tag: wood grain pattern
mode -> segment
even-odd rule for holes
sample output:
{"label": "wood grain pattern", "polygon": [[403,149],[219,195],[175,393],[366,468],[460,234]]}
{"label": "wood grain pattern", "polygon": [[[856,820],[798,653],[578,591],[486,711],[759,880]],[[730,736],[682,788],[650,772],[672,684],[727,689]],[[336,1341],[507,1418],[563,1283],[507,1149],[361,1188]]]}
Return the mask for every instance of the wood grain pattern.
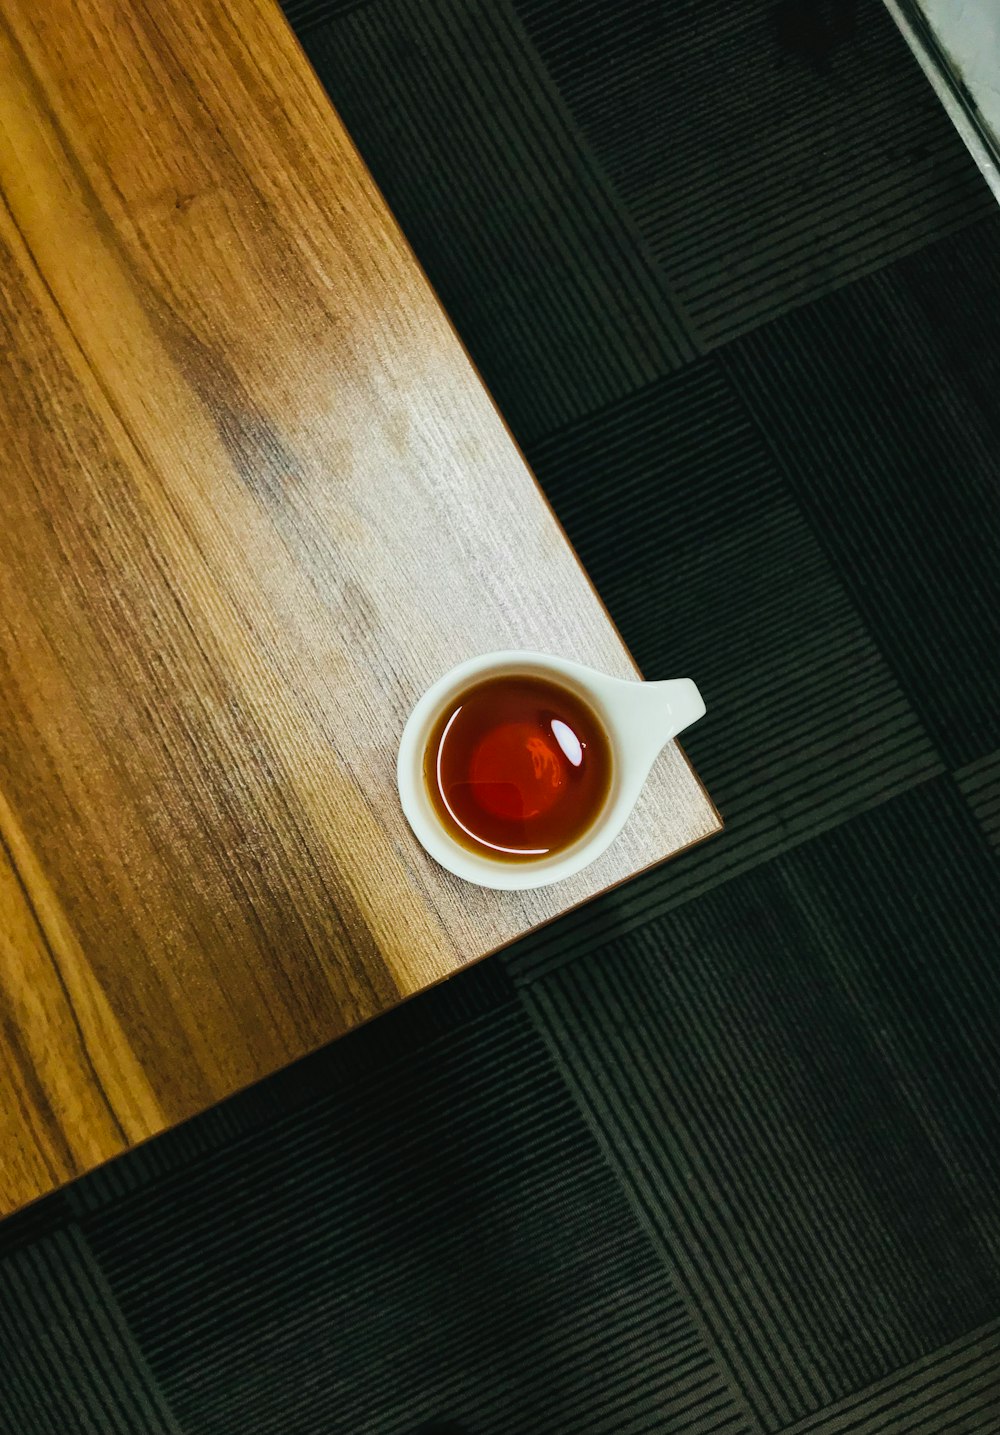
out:
{"label": "wood grain pattern", "polygon": [[0,1210],[8,1210],[268,1073],[625,876],[715,831],[719,820],[678,748],[667,751],[626,835],[601,862],[569,884],[523,896],[473,890],[437,868],[410,837],[394,791],[394,752],[406,713],[423,688],[454,661],[492,647],[541,647],[628,675],[631,662],[395,225],[278,12],[264,0],[231,5],[123,0],[9,0],[0,23],[0,326],[5,372],[0,394],[0,999]]}

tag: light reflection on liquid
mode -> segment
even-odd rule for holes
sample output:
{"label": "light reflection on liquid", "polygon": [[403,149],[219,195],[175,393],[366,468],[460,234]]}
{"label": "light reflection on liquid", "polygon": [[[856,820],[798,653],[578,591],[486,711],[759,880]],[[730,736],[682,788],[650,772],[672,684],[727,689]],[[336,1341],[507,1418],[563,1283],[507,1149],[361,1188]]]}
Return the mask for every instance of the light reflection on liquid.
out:
{"label": "light reflection on liquid", "polygon": [[583,747],[577,735],[569,725],[557,718],[552,720],[551,727],[552,732],[562,752],[575,767],[579,767],[583,760]]}

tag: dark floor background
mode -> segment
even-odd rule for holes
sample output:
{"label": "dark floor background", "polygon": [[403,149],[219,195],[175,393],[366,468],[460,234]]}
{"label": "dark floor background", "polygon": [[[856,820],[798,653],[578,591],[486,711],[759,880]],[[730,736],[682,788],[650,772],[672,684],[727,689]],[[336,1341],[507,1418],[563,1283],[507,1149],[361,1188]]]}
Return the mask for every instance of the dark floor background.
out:
{"label": "dark floor background", "polygon": [[1000,214],[879,0],[325,0],[291,0],[289,15],[646,673],[692,671],[710,709],[688,746],[729,823],[725,835],[0,1227],[0,1432],[15,1435],[407,1435],[422,1428],[482,1435],[997,1435],[1000,1424]]}

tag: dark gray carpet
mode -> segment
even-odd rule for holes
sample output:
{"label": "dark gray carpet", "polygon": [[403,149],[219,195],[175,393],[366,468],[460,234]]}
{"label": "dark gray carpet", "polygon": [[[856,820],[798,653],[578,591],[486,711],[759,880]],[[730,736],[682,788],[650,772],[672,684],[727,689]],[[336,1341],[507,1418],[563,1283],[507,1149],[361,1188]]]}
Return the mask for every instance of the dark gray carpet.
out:
{"label": "dark gray carpet", "polygon": [[4,1435],[356,1435],[998,1435],[1000,1416],[1000,214],[879,0],[348,0],[291,0],[289,15],[647,675],[695,674],[710,708],[688,745],[729,823],[723,838],[640,880],[0,1227],[0,1432]]}

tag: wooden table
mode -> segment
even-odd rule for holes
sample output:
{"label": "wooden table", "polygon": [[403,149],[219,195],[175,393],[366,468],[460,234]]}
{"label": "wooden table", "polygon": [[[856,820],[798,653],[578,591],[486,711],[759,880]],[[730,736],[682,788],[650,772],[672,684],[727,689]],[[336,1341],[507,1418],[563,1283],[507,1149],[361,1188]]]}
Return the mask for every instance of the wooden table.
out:
{"label": "wooden table", "polygon": [[580,879],[524,896],[478,890],[451,878],[421,852],[403,820],[394,786],[394,751],[407,711],[427,683],[464,656],[494,648],[541,647],[627,676],[633,666],[425,279],[280,14],[267,0],[7,0],[0,26],[0,313],[4,361],[0,421],[0,1210],[7,1212],[280,1067],[630,874],[716,831],[719,819],[678,747],[667,750],[623,839]]}

